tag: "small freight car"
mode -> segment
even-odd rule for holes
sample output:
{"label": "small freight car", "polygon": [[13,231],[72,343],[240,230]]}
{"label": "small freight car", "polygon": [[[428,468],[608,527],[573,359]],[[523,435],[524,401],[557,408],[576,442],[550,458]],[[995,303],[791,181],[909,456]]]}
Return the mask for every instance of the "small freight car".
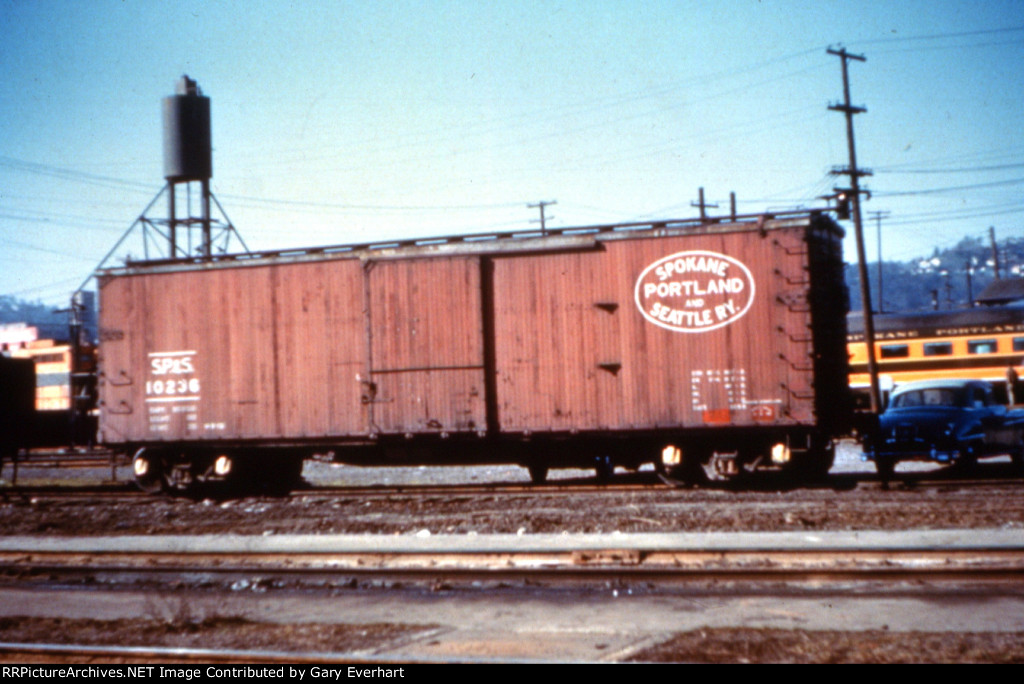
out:
{"label": "small freight car", "polygon": [[846,340],[847,295],[843,279],[842,230],[826,213],[814,211],[709,221],[674,221],[568,229],[537,234],[495,234],[134,263],[98,272],[100,299],[100,442],[133,455],[134,472],[141,487],[157,489],[235,477],[287,487],[298,478],[304,457],[329,454],[341,462],[376,465],[514,463],[527,467],[535,481],[543,480],[550,468],[587,466],[606,476],[616,466],[635,468],[652,462],[668,476],[691,482],[709,471],[729,476],[767,467],[820,476],[831,466],[833,438],[848,429],[851,415]]}
{"label": "small freight car", "polygon": [[10,358],[0,354],[0,472],[5,461],[13,460],[19,450],[32,446],[35,435],[35,402],[36,380],[35,366],[31,360]]}

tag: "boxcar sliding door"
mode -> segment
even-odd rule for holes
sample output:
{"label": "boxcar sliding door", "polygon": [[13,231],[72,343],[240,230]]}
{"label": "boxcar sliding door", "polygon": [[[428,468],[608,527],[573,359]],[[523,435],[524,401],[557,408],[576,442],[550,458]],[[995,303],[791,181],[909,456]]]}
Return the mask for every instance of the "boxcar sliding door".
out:
{"label": "boxcar sliding door", "polygon": [[369,376],[364,382],[363,400],[372,430],[381,434],[449,434],[471,432],[481,433],[486,429],[483,337],[480,260],[476,257],[436,257],[417,259],[367,261],[364,265],[366,282],[369,343]]}

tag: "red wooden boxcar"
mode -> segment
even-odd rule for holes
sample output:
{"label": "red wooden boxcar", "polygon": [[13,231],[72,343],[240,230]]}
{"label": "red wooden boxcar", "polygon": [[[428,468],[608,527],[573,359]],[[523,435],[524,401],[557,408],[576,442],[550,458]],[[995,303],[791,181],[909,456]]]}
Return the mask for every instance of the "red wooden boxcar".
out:
{"label": "red wooden boxcar", "polygon": [[589,465],[602,470],[653,462],[686,479],[711,462],[724,475],[765,466],[828,471],[832,438],[846,429],[850,413],[841,230],[826,213],[811,212],[708,223],[682,221],[562,230],[551,234],[477,236],[133,264],[100,273],[100,441],[136,455],[136,474],[143,485],[158,487],[245,472],[281,482],[295,476],[306,456],[333,452],[337,460],[362,463],[522,463],[539,479],[549,467]]}

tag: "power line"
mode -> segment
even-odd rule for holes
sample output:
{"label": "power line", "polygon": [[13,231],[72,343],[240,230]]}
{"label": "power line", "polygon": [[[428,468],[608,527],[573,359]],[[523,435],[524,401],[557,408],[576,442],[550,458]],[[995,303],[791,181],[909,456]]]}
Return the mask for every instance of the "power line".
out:
{"label": "power line", "polygon": [[874,169],[876,173],[895,174],[940,174],[963,173],[970,173],[994,171],[998,171],[1011,169],[1024,168],[1024,163],[970,167],[946,168],[918,169],[901,169],[890,167],[883,167]]}
{"label": "power line", "polygon": [[324,209],[386,211],[455,211],[464,210],[471,211],[487,209],[503,209],[519,207],[521,203],[499,203],[472,205],[378,205],[335,203],[300,200],[293,200],[278,198],[261,198],[243,195],[221,194],[221,198],[264,205],[287,207],[304,207]]}
{"label": "power line", "polygon": [[[538,122],[553,123],[566,118],[578,119],[580,115],[590,112],[597,112],[650,100],[681,92],[685,87],[697,84],[704,86],[710,82],[721,81],[815,53],[822,48],[814,47],[761,61],[752,65],[671,81],[643,90],[564,105],[538,108],[510,117],[497,117],[459,127],[455,131],[450,126],[405,134],[395,137],[388,146],[376,148],[377,151],[406,150],[411,146],[419,147],[436,144],[429,139],[438,134],[443,134],[441,140],[452,139],[464,140],[469,136],[478,136],[499,132],[506,133],[510,128],[524,125],[535,126]],[[691,99],[686,102],[689,107],[695,102],[726,96],[740,90],[745,91],[758,86],[795,76],[818,68],[812,66],[780,76],[768,78],[758,82],[722,92],[709,94],[696,100]],[[346,156],[348,152],[339,151],[324,155],[300,155],[303,161],[330,159]],[[271,164],[292,164],[294,159],[278,159]],[[624,119],[610,119],[606,117],[602,125],[611,125]],[[566,127],[563,134],[575,134],[579,129],[575,127]],[[521,144],[521,139],[508,144]],[[634,118],[638,115],[627,115],[626,119]]]}
{"label": "power line", "polygon": [[938,165],[955,163],[960,164],[972,162],[979,163],[984,162],[993,163],[998,160],[1009,159],[1016,160],[1021,158],[1024,153],[1024,145],[1015,147],[1003,147],[971,153],[967,152],[958,152],[954,155],[938,157],[887,165],[881,168],[888,170],[894,170],[917,166],[923,164]]}
{"label": "power line", "polygon": [[1008,180],[957,186],[952,186],[919,190],[907,191],[878,191],[873,194],[880,196],[890,197],[903,196],[911,196],[943,193],[992,187],[997,187],[1024,183],[1024,178],[1017,178]]}
{"label": "power line", "polygon": [[974,212],[963,210],[944,211],[934,213],[914,214],[902,215],[899,219],[889,222],[893,226],[905,226],[926,223],[931,224],[952,221],[962,221],[966,219],[978,219],[1024,213],[1024,206],[1017,207],[1000,210],[981,210]]}
{"label": "power line", "polygon": [[0,166],[5,166],[19,171],[58,178],[72,181],[111,187],[111,186],[141,190],[152,190],[152,185],[135,182],[122,179],[83,172],[72,169],[47,165],[33,162],[29,162],[5,156],[0,156]]}
{"label": "power line", "polygon": [[930,40],[954,38],[971,36],[1018,32],[1024,31],[1024,25],[1019,26],[995,29],[987,29],[964,32],[959,32],[940,34],[928,34],[912,36],[896,36],[884,38],[854,41],[853,44],[860,45],[915,41],[918,40]]}
{"label": "power line", "polygon": [[79,252],[65,252],[38,246],[4,237],[0,239],[0,243],[5,244],[17,249],[25,249],[47,253],[66,258],[74,259],[91,262],[93,260],[84,256]]}

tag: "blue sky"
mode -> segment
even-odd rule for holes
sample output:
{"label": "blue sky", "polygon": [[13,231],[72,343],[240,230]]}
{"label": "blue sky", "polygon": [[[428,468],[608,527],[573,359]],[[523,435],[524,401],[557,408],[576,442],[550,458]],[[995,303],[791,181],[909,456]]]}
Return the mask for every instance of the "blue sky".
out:
{"label": "blue sky", "polygon": [[[868,61],[850,63],[852,102],[869,110],[855,119],[859,165],[873,170],[865,216],[884,210],[882,246],[886,259],[911,259],[995,228],[997,239],[1024,235],[1024,101],[1024,0],[954,0],[581,2],[287,2],[80,0],[0,0],[0,292],[61,307],[163,186],[160,103],[183,73],[195,79],[213,104],[214,193],[250,247],[260,249],[530,228],[536,201],[558,201],[547,210],[552,227],[692,216],[699,186],[724,210],[735,191],[741,212],[820,205],[817,197],[846,182],[828,171],[847,162],[844,117],[826,108],[842,98],[840,62],[825,49],[841,44]],[[876,259],[876,223],[866,224],[868,258]],[[128,241],[121,252],[142,255],[141,242]],[[167,215],[162,201],[149,216]],[[849,238],[845,258],[856,260]]]}

